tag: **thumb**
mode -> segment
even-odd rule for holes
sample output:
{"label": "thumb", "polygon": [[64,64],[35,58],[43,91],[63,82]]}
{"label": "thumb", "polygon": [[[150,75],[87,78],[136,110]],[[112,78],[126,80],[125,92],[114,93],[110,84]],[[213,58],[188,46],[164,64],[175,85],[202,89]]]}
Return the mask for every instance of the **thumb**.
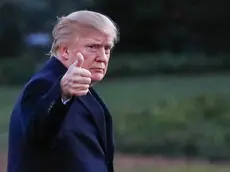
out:
{"label": "thumb", "polygon": [[80,53],[77,54],[77,60],[72,64],[75,66],[81,68],[81,66],[82,66],[84,62],[84,58],[82,54]]}

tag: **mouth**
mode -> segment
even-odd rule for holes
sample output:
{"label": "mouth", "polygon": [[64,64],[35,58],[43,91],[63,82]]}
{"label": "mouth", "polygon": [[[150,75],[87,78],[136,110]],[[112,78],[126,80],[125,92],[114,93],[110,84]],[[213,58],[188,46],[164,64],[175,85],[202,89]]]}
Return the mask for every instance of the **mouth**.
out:
{"label": "mouth", "polygon": [[104,73],[104,68],[91,68],[91,70],[97,72]]}

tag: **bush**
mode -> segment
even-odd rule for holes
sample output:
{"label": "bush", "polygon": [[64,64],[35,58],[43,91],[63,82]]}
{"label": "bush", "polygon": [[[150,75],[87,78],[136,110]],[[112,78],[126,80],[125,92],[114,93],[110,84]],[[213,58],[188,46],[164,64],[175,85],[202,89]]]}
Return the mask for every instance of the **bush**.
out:
{"label": "bush", "polygon": [[115,54],[111,59],[110,66],[108,72],[109,77],[134,76],[152,75],[165,74],[189,74],[210,72],[227,71],[229,70],[230,63],[229,56],[220,54],[215,56],[208,56],[202,53],[198,54],[199,53],[176,54],[168,53],[141,53],[133,54],[129,53],[125,54]]}
{"label": "bush", "polygon": [[117,139],[117,150],[123,152],[149,154],[159,154],[167,156],[177,156],[198,157],[202,157],[211,160],[217,160],[230,159],[230,127],[229,123],[230,119],[230,99],[222,95],[202,95],[187,100],[171,102],[162,104],[159,105],[141,112],[136,112],[114,116],[115,120],[115,131]]}

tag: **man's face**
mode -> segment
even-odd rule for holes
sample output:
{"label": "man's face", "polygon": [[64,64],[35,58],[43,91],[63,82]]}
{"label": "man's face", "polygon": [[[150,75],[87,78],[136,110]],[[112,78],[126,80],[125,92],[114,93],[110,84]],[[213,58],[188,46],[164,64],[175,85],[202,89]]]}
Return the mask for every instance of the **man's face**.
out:
{"label": "man's face", "polygon": [[82,68],[84,68],[90,71],[91,73],[91,80],[94,82],[101,81],[105,75],[107,71],[110,55],[111,50],[113,46],[113,38],[110,37],[100,32],[93,30],[82,36],[78,37],[77,41],[70,47],[69,48],[69,64],[70,64],[74,63],[77,59],[76,54],[80,52],[83,56],[84,58],[84,62],[82,66]]}

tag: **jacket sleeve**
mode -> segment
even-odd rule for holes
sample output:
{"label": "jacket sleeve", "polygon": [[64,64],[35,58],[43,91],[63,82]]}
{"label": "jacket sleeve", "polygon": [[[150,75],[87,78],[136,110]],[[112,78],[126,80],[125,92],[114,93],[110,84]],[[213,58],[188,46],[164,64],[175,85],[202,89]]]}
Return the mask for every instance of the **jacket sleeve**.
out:
{"label": "jacket sleeve", "polygon": [[25,137],[27,141],[31,142],[36,145],[41,146],[50,146],[53,144],[66,115],[68,111],[71,101],[67,104],[63,104],[61,100],[61,95],[60,78],[54,84],[49,81],[40,79],[36,79],[29,83],[24,92],[22,99],[22,105],[23,125]]}

